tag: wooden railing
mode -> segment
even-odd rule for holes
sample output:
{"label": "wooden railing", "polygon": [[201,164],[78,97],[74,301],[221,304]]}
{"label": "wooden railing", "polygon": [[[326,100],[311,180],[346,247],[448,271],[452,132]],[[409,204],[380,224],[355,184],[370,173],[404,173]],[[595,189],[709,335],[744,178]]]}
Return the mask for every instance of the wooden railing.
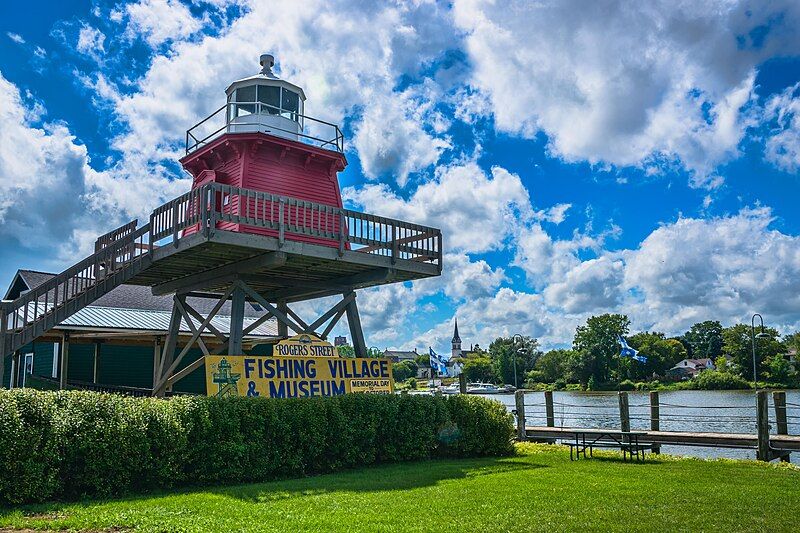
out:
{"label": "wooden railing", "polygon": [[119,280],[114,278],[123,270],[129,267],[148,252],[147,240],[150,232],[150,226],[146,225],[113,241],[44,283],[30,290],[11,302],[4,302],[0,311],[0,340],[9,343],[1,348],[4,353],[16,349],[33,340],[84,306],[80,300],[91,301],[100,293],[118,284]]}
{"label": "wooden railing", "polygon": [[212,183],[193,190],[156,209],[150,219],[151,234],[149,242],[153,245],[162,241],[176,246],[185,233],[204,232],[207,236],[230,223],[253,228],[261,228],[274,231],[280,246],[294,234],[322,240],[329,246],[338,248],[340,256],[347,250],[390,257],[392,261],[409,260],[436,264],[441,270],[442,248],[441,230],[416,224],[303,200],[220,184]]}

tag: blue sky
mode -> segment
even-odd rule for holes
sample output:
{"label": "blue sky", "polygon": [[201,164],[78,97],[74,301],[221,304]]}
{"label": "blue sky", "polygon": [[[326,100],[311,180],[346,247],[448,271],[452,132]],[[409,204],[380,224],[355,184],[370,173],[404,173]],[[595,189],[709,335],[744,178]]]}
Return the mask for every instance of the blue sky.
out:
{"label": "blue sky", "polygon": [[[0,274],[8,282],[18,267],[58,271],[87,253],[96,235],[132,218],[144,219],[154,207],[189,188],[177,161],[186,129],[221,105],[228,82],[257,72],[259,53],[275,53],[278,74],[305,88],[308,114],[339,123],[346,133],[349,167],[339,176],[347,203],[360,209],[443,228],[447,254],[443,278],[365,291],[358,297],[371,346],[446,350],[456,314],[464,343],[485,345],[498,335],[530,334],[549,347],[569,343],[575,327],[594,313],[625,312],[635,328],[679,333],[698,320],[744,321],[755,311],[786,333],[800,328],[800,187],[800,9],[796,2],[646,3],[558,1],[534,3],[457,0],[451,3],[266,2],[241,0],[141,0],[129,3],[43,2],[34,17],[19,3],[0,6]],[[309,303],[300,310],[311,314],[324,303]]]}

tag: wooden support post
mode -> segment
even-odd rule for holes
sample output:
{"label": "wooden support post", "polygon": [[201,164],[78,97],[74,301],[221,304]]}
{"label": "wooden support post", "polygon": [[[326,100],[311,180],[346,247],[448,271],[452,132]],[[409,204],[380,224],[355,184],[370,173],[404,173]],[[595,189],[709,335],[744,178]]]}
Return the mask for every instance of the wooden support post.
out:
{"label": "wooden support post", "polygon": [[[650,403],[650,429],[653,431],[660,431],[660,412],[659,395],[658,391],[652,391],[649,393]],[[660,445],[654,444],[651,451],[655,454],[660,454]]]}
{"label": "wooden support post", "polygon": [[70,342],[68,333],[64,333],[61,345],[60,370],[59,375],[59,389],[63,390],[67,387],[68,375],[69,348]]}
{"label": "wooden support post", "polygon": [[163,397],[164,393],[163,389],[161,390],[156,390],[156,384],[165,378],[164,373],[172,364],[174,360],[182,317],[180,310],[177,304],[181,300],[185,301],[185,296],[179,295],[175,295],[173,299],[173,305],[168,332],[159,362],[157,374],[158,378],[154,383],[154,389],[153,394],[157,396]]}
{"label": "wooden support post", "polygon": [[[288,337],[288,325],[278,319],[278,336],[284,338]],[[277,308],[282,314],[286,315],[288,307],[287,302],[284,300],[277,302]]]}
{"label": "wooden support post", "polygon": [[619,407],[620,417],[621,431],[626,432],[630,432],[630,422],[629,403],[628,392],[619,392]]}
{"label": "wooden support post", "polygon": [[521,441],[526,441],[526,420],[524,398],[524,390],[517,390],[515,393],[515,401],[517,424],[517,439]]}
{"label": "wooden support post", "polygon": [[466,394],[467,392],[467,385],[466,376],[463,372],[458,376],[459,380],[459,390],[461,394]]}
{"label": "wooden support post", "polygon": [[555,427],[553,396],[553,391],[545,391],[544,393],[546,416],[546,423],[547,427]]}
{"label": "wooden support post", "polygon": [[228,355],[243,355],[242,343],[245,297],[245,292],[241,286],[237,285],[234,289],[232,295],[229,344],[228,345]]}
{"label": "wooden support post", "polygon": [[[788,429],[786,405],[786,395],[785,391],[773,391],[773,401],[775,413],[776,427],[776,433],[779,435],[788,435]],[[783,462],[790,462],[790,455],[788,452],[780,456],[780,460]]]}
{"label": "wooden support post", "polygon": [[11,389],[19,387],[20,360],[20,351],[15,351],[12,355],[11,369],[10,382],[10,387]]}
{"label": "wooden support post", "polygon": [[[367,350],[359,315],[355,298],[353,298],[347,305],[346,309],[347,309],[346,313],[349,327],[356,357],[367,357]],[[345,297],[350,296],[347,293]]]}
{"label": "wooden support post", "polygon": [[0,302],[0,389],[4,388],[5,358],[6,357],[5,348],[7,337],[7,331],[8,321],[5,303]]}
{"label": "wooden support post", "polygon": [[94,343],[93,360],[93,364],[92,383],[97,384],[99,380],[100,361],[101,351],[101,341],[97,341]]}
{"label": "wooden support post", "polygon": [[160,377],[158,374],[160,366],[161,352],[161,337],[156,337],[154,341],[153,369],[152,386],[154,389]]}
{"label": "wooden support post", "polygon": [[757,424],[758,440],[757,459],[763,461],[770,461],[769,429],[768,404],[767,391],[757,391]]}

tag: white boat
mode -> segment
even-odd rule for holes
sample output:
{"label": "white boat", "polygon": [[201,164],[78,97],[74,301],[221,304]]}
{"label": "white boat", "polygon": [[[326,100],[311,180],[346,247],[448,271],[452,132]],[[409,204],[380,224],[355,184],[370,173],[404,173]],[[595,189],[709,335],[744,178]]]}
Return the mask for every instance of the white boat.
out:
{"label": "white boat", "polygon": [[458,383],[454,383],[449,385],[441,387],[440,388],[439,390],[444,394],[456,394],[460,393],[460,387]]}
{"label": "white boat", "polygon": [[501,393],[505,391],[499,387],[493,384],[487,383],[469,383],[467,386],[467,394],[496,394]]}

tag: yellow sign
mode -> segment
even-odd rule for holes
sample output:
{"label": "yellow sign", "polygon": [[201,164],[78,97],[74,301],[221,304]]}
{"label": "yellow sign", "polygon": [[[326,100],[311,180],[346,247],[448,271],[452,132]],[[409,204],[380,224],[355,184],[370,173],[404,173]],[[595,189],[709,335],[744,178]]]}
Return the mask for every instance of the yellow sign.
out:
{"label": "yellow sign", "polygon": [[276,398],[331,396],[354,392],[388,394],[393,392],[391,360],[387,358],[363,358],[272,356],[205,356],[207,396],[256,396]]}
{"label": "yellow sign", "polygon": [[279,342],[274,346],[274,355],[281,356],[295,356],[334,357],[338,357],[338,353],[335,347],[328,342],[324,341],[313,335],[305,334],[301,334],[286,339]]}

